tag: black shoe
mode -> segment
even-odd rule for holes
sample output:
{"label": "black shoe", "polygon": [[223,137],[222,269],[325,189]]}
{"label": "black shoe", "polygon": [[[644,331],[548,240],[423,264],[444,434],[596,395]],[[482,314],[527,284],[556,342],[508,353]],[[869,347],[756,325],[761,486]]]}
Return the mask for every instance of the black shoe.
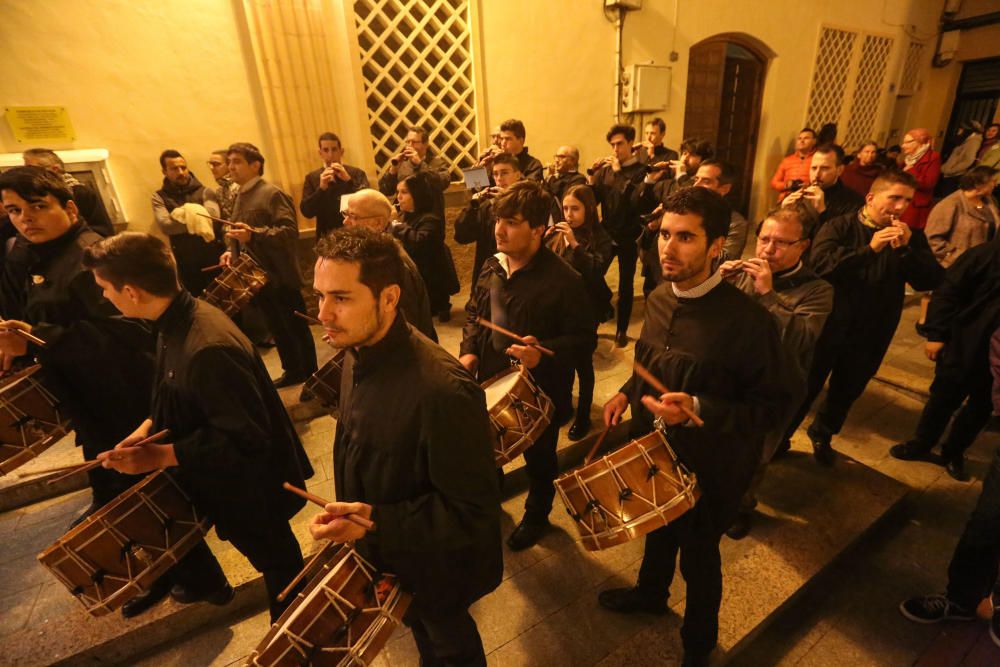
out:
{"label": "black shoe", "polygon": [[690,653],[685,651],[682,662],[682,667],[709,667],[711,652],[707,653]]}
{"label": "black shoe", "polygon": [[228,582],[223,587],[208,593],[199,593],[191,590],[179,584],[174,585],[170,590],[170,596],[176,601],[183,604],[189,604],[199,602],[207,602],[214,605],[221,606],[228,604],[235,597],[235,591]]}
{"label": "black shoe", "polygon": [[513,551],[520,551],[535,545],[544,534],[549,530],[550,526],[549,521],[540,522],[523,519],[507,539],[507,546]]}
{"label": "black shoe", "polygon": [[791,448],[791,444],[789,439],[784,439],[778,446],[772,456],[772,460],[776,459],[785,455],[789,452]]}
{"label": "black shoe", "polygon": [[821,465],[827,467],[832,467],[836,459],[836,454],[828,440],[813,440],[812,442],[814,459]]}
{"label": "black shoe", "polygon": [[990,621],[990,636],[992,641],[998,646],[1000,646],[1000,594],[993,592],[990,597],[990,599],[992,606],[992,613]]}
{"label": "black shoe", "polygon": [[304,386],[303,386],[300,392],[298,402],[303,403],[308,402],[316,399],[316,395],[311,390]]}
{"label": "black shoe", "polygon": [[753,519],[753,511],[740,511],[730,527],[725,534],[731,539],[736,540],[740,540],[746,537],[750,531]]}
{"label": "black shoe", "polygon": [[451,313],[450,308],[442,310],[438,314],[438,318],[441,323],[446,323],[450,321],[451,317]]}
{"label": "black shoe", "polygon": [[966,609],[958,605],[943,595],[930,595],[907,599],[899,605],[899,610],[903,616],[912,621],[923,624],[930,624],[937,623],[947,620],[970,621],[975,620],[976,616],[975,611]]}
{"label": "black shoe", "polygon": [[926,329],[926,325],[919,322],[916,322],[915,327],[916,333],[920,336],[924,338],[928,338],[928,333]]}
{"label": "black shoe", "polygon": [[964,463],[964,457],[960,457],[949,460],[945,463],[945,469],[950,476],[957,481],[962,482],[966,482],[969,478],[965,470]]}
{"label": "black shoe", "polygon": [[149,609],[165,598],[170,591],[170,582],[168,577],[161,577],[151,584],[150,589],[126,602],[121,606],[121,613],[124,618],[132,618],[141,614]]}
{"label": "black shoe", "polygon": [[282,388],[294,386],[303,383],[306,378],[300,378],[293,376],[289,376],[286,372],[272,382],[274,387],[279,389]]}
{"label": "black shoe", "polygon": [[601,606],[609,610],[624,614],[643,613],[661,615],[669,612],[665,600],[651,600],[640,593],[637,587],[630,588],[619,588],[602,591],[598,594],[598,601]]}
{"label": "black shoe", "polygon": [[591,421],[589,417],[580,416],[576,418],[568,431],[568,438],[572,441],[578,441],[585,437],[591,428]]}
{"label": "black shoe", "polygon": [[627,346],[629,341],[628,337],[627,332],[623,331],[618,331],[615,336],[614,343],[615,341],[615,347],[619,348],[623,348]]}
{"label": "black shoe", "polygon": [[103,506],[95,501],[94,501],[78,516],[70,523],[68,528],[72,529],[83,522],[89,517],[98,511]]}
{"label": "black shoe", "polygon": [[926,459],[929,449],[924,444],[915,440],[911,440],[906,442],[892,446],[889,451],[891,456],[897,459],[907,461],[922,460]]}

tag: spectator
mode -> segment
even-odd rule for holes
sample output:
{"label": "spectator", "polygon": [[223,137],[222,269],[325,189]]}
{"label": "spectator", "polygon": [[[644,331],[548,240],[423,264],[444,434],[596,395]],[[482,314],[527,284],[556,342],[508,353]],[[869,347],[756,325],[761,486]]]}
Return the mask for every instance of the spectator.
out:
{"label": "spectator", "polygon": [[993,238],[1000,223],[997,204],[991,194],[997,183],[997,172],[988,166],[977,166],[965,173],[959,180],[959,189],[936,204],[930,213],[925,231],[929,244],[937,259],[944,267],[948,267],[964,252]]}
{"label": "spectator", "polygon": [[841,175],[840,179],[843,184],[858,194],[863,198],[867,195],[871,185],[884,168],[884,165],[877,160],[878,154],[878,148],[876,142],[868,141],[863,144],[856,153],[854,159],[846,165]]}
{"label": "spectator", "polygon": [[795,139],[795,150],[781,161],[770,183],[772,189],[779,193],[778,201],[783,200],[789,193],[802,187],[809,183],[809,172],[812,154],[817,144],[816,132],[811,128],[807,127],[801,130]]}
{"label": "spectator", "polygon": [[904,171],[913,176],[917,184],[913,201],[903,214],[902,220],[913,229],[924,229],[932,205],[934,189],[940,177],[941,157],[931,146],[931,136],[927,130],[922,128],[915,128],[906,133],[901,148],[904,159]]}
{"label": "spectator", "polygon": [[958,142],[947,159],[941,166],[941,178],[936,193],[938,197],[944,197],[955,191],[958,187],[958,180],[975,162],[983,140],[983,125],[977,121],[970,121],[961,125],[957,133]]}

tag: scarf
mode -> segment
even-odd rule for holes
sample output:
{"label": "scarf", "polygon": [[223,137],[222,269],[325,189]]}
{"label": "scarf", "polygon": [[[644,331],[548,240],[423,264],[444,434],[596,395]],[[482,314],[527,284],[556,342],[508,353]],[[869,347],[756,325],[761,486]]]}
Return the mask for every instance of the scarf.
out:
{"label": "scarf", "polygon": [[911,167],[922,158],[927,151],[930,150],[931,145],[929,141],[911,155],[903,157],[907,169]]}

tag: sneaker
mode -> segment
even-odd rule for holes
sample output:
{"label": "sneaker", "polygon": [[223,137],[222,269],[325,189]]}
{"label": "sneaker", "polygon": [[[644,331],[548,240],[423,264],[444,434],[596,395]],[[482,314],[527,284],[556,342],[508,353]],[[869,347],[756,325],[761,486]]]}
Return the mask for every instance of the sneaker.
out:
{"label": "sneaker", "polygon": [[932,624],[941,622],[946,620],[971,621],[976,619],[975,611],[964,609],[943,595],[929,595],[927,596],[915,597],[904,601],[898,606],[902,615],[913,622],[925,624]]}
{"label": "sneaker", "polygon": [[990,636],[993,642],[998,646],[1000,646],[1000,593],[994,592],[991,595],[990,599],[992,606],[992,615],[990,621]]}

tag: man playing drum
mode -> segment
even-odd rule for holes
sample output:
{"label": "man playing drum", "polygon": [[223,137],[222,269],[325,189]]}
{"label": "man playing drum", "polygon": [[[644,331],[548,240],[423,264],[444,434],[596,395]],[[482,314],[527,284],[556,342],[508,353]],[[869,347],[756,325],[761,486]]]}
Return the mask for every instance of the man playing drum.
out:
{"label": "man playing drum", "polygon": [[[300,486],[313,474],[296,432],[254,346],[222,311],[193,297],[179,286],[174,258],[161,240],[143,233],[123,233],[86,249],[83,261],[106,296],[124,315],[153,321],[159,333],[151,415],[114,449],[99,455],[105,467],[136,475],[173,466],[196,507],[214,521],[219,538],[230,541],[263,575],[268,592],[272,622],[284,609],[276,597],[304,566],[300,548],[288,522],[305,501],[281,489],[284,480]],[[208,546],[202,541],[148,591],[122,606],[123,615],[134,617],[167,595],[182,603],[204,601],[225,605],[234,594]],[[162,429],[170,429],[170,444],[131,445]]]}
{"label": "man playing drum", "polygon": [[[153,375],[153,337],[145,325],[119,319],[113,305],[103,298],[91,275],[81,265],[84,249],[102,239],[82,218],[63,179],[40,167],[17,167],[0,175],[0,190],[4,207],[25,243],[23,261],[5,263],[3,281],[11,289],[5,289],[0,311],[8,318],[14,313],[24,321],[0,321],[0,368],[9,370],[14,359],[35,356],[42,366],[43,385],[58,398],[60,410],[68,414],[86,460],[112,447],[133,430],[135,423],[147,415]],[[74,522],[74,526],[137,481],[106,469],[88,471],[93,497],[92,505]],[[30,332],[47,344],[42,348],[9,330],[14,329]]]}
{"label": "man playing drum", "polygon": [[[414,596],[403,621],[411,627],[423,665],[486,665],[482,642],[468,606],[500,584],[503,569],[500,542],[500,501],[484,394],[454,358],[409,325],[399,308],[402,263],[399,246],[390,236],[361,227],[344,227],[319,240],[314,282],[320,301],[319,317],[333,346],[346,349],[339,418],[334,443],[335,487],[338,499],[314,518],[311,528],[314,538],[354,543],[359,552],[381,571],[397,575],[403,589]],[[362,516],[376,524],[371,533],[345,517],[348,513]]]}
{"label": "man playing drum", "polygon": [[[734,517],[760,459],[764,436],[789,398],[781,366],[782,356],[778,334],[770,314],[733,286],[722,281],[721,272],[713,269],[714,260],[720,256],[730,220],[729,207],[721,196],[705,188],[687,188],[668,197],[658,239],[659,257],[666,281],[650,294],[644,324],[636,349],[636,361],[644,365],[671,390],[658,396],[635,374],[605,406],[605,423],[617,424],[626,410],[632,408],[631,436],[636,438],[652,431],[654,418],[662,418],[667,438],[682,462],[697,475],[702,496],[696,506],[671,524],[647,534],[644,555],[636,587],[605,590],[599,596],[600,605],[620,613],[664,613],[679,550],[681,571],[687,584],[687,603],[683,627],[684,665],[705,665],[717,641],[722,582],[719,540]],[[705,427],[694,426],[682,408],[701,416]]]}
{"label": "man playing drum", "polygon": [[[555,404],[555,414],[548,427],[524,454],[529,481],[524,517],[506,542],[515,551],[533,546],[550,526],[548,519],[555,493],[553,483],[558,473],[556,448],[559,428],[572,414],[572,388],[575,369],[579,355],[591,354],[596,338],[589,300],[581,276],[541,242],[551,208],[551,198],[536,181],[521,181],[513,185],[496,199],[492,209],[496,215],[495,234],[498,253],[485,261],[466,308],[468,316],[463,332],[460,362],[482,382],[507,369],[515,359],[530,370],[539,387]],[[521,344],[505,335],[487,328],[478,321],[482,318],[521,335],[528,344]],[[556,353],[544,358],[537,344]]]}

